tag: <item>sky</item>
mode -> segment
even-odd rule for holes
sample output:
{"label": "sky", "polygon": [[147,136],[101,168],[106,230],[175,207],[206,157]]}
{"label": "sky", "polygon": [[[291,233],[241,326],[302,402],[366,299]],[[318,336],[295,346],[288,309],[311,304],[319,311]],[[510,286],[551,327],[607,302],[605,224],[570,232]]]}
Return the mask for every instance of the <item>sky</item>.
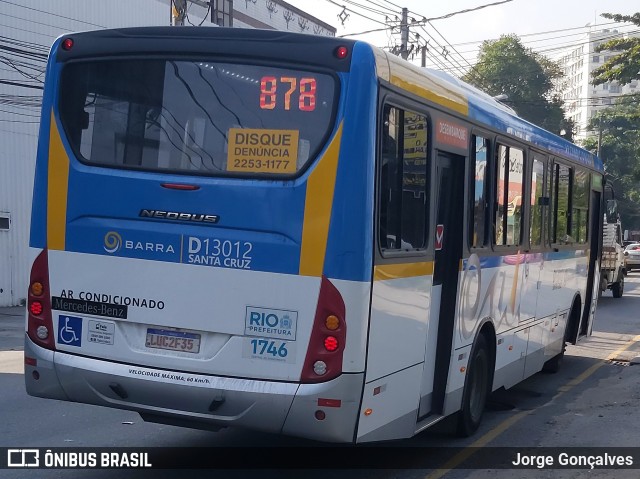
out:
{"label": "sky", "polygon": [[[437,31],[428,25],[426,33],[420,28],[411,29],[425,38],[432,37],[429,42],[431,49],[428,63],[442,62],[442,47],[447,47],[451,59],[455,58],[460,64],[474,63],[481,40],[498,38],[502,35],[514,33],[522,39],[524,44],[552,58],[568,43],[579,42],[581,37],[587,30],[586,25],[598,25],[598,30],[618,27],[620,31],[639,30],[633,26],[622,27],[614,25],[599,15],[604,12],[630,15],[640,11],[640,2],[629,0],[512,0],[505,3],[431,22]],[[365,10],[354,5],[359,4],[381,11],[396,11],[400,17],[400,7],[407,7],[410,12],[409,16],[417,19],[432,18],[501,1],[497,0],[450,0],[446,2],[430,2],[420,0],[285,0],[289,3],[311,14],[337,28],[337,36],[385,27],[373,20],[384,21],[384,14]],[[386,31],[348,38],[360,38],[381,47],[394,43]],[[347,7],[349,15],[343,27],[337,16],[342,10],[341,4]],[[365,19],[354,12],[362,13],[374,20]]]}

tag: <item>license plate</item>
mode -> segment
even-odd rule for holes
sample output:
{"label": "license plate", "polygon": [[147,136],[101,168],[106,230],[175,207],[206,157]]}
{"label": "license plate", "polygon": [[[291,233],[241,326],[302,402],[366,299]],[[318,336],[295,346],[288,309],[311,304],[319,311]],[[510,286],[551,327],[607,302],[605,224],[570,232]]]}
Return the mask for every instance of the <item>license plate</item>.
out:
{"label": "license plate", "polygon": [[146,347],[166,350],[177,351],[192,353],[198,353],[200,348],[200,334],[177,331],[157,329],[147,329],[146,340]]}

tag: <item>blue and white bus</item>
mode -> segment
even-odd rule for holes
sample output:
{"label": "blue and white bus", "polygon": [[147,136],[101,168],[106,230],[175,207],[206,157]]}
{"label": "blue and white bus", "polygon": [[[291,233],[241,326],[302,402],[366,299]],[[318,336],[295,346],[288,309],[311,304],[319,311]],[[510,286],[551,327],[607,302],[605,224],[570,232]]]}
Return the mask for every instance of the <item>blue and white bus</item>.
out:
{"label": "blue and white bus", "polygon": [[539,371],[558,368],[566,344],[590,333],[597,296],[603,184],[601,161],[588,152],[515,116],[514,112],[457,79],[414,66],[364,42],[272,31],[213,28],[155,28],[98,31],[65,35],[54,43],[48,63],[35,179],[30,244],[32,264],[25,346],[26,388],[30,395],[137,411],[145,420],[214,430],[234,426],[336,442],[360,443],[409,437],[450,415],[457,414],[459,434],[470,435],[479,427],[488,394],[499,388],[508,388]]}

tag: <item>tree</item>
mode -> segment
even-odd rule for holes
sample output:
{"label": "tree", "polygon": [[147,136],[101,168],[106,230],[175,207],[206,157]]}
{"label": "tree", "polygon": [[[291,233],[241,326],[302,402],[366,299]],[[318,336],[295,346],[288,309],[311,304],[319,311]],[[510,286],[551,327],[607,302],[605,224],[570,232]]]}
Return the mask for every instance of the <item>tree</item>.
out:
{"label": "tree", "polygon": [[589,122],[589,129],[598,132],[596,136],[588,138],[584,143],[585,148],[595,153],[599,150],[608,178],[612,181],[618,202],[623,228],[628,229],[640,229],[640,94],[626,95],[618,99],[615,105],[599,111]]}
{"label": "tree", "polygon": [[505,35],[496,40],[489,40],[482,43],[477,62],[462,79],[493,96],[505,94],[508,98],[502,102],[514,108],[521,117],[543,128],[558,134],[565,130],[563,135],[571,141],[573,133],[573,122],[564,118],[563,103],[559,91],[560,81],[564,77],[561,67],[556,63],[524,46],[516,35]]}
{"label": "tree", "polygon": [[[640,78],[640,38],[629,37],[610,40],[599,45],[596,49],[597,52],[607,50],[620,53],[613,56],[600,67],[593,70],[592,75],[594,85],[602,84],[611,81],[616,81],[623,85]],[[640,27],[640,13],[635,13],[633,16],[605,13],[601,17],[613,20],[617,22],[629,22]]]}

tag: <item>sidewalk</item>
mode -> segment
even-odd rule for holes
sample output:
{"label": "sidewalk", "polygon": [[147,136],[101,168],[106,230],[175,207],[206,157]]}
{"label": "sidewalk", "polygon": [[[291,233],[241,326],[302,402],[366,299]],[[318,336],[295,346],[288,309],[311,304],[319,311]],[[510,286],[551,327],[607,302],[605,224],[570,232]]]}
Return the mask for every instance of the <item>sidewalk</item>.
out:
{"label": "sidewalk", "polygon": [[0,307],[0,320],[5,319],[9,317],[24,317],[25,311],[25,306],[17,306],[13,307]]}
{"label": "sidewalk", "polygon": [[[0,353],[5,352],[14,352],[21,351],[24,345],[25,325],[25,306],[7,307],[0,308]],[[4,357],[5,361],[8,358]]]}

